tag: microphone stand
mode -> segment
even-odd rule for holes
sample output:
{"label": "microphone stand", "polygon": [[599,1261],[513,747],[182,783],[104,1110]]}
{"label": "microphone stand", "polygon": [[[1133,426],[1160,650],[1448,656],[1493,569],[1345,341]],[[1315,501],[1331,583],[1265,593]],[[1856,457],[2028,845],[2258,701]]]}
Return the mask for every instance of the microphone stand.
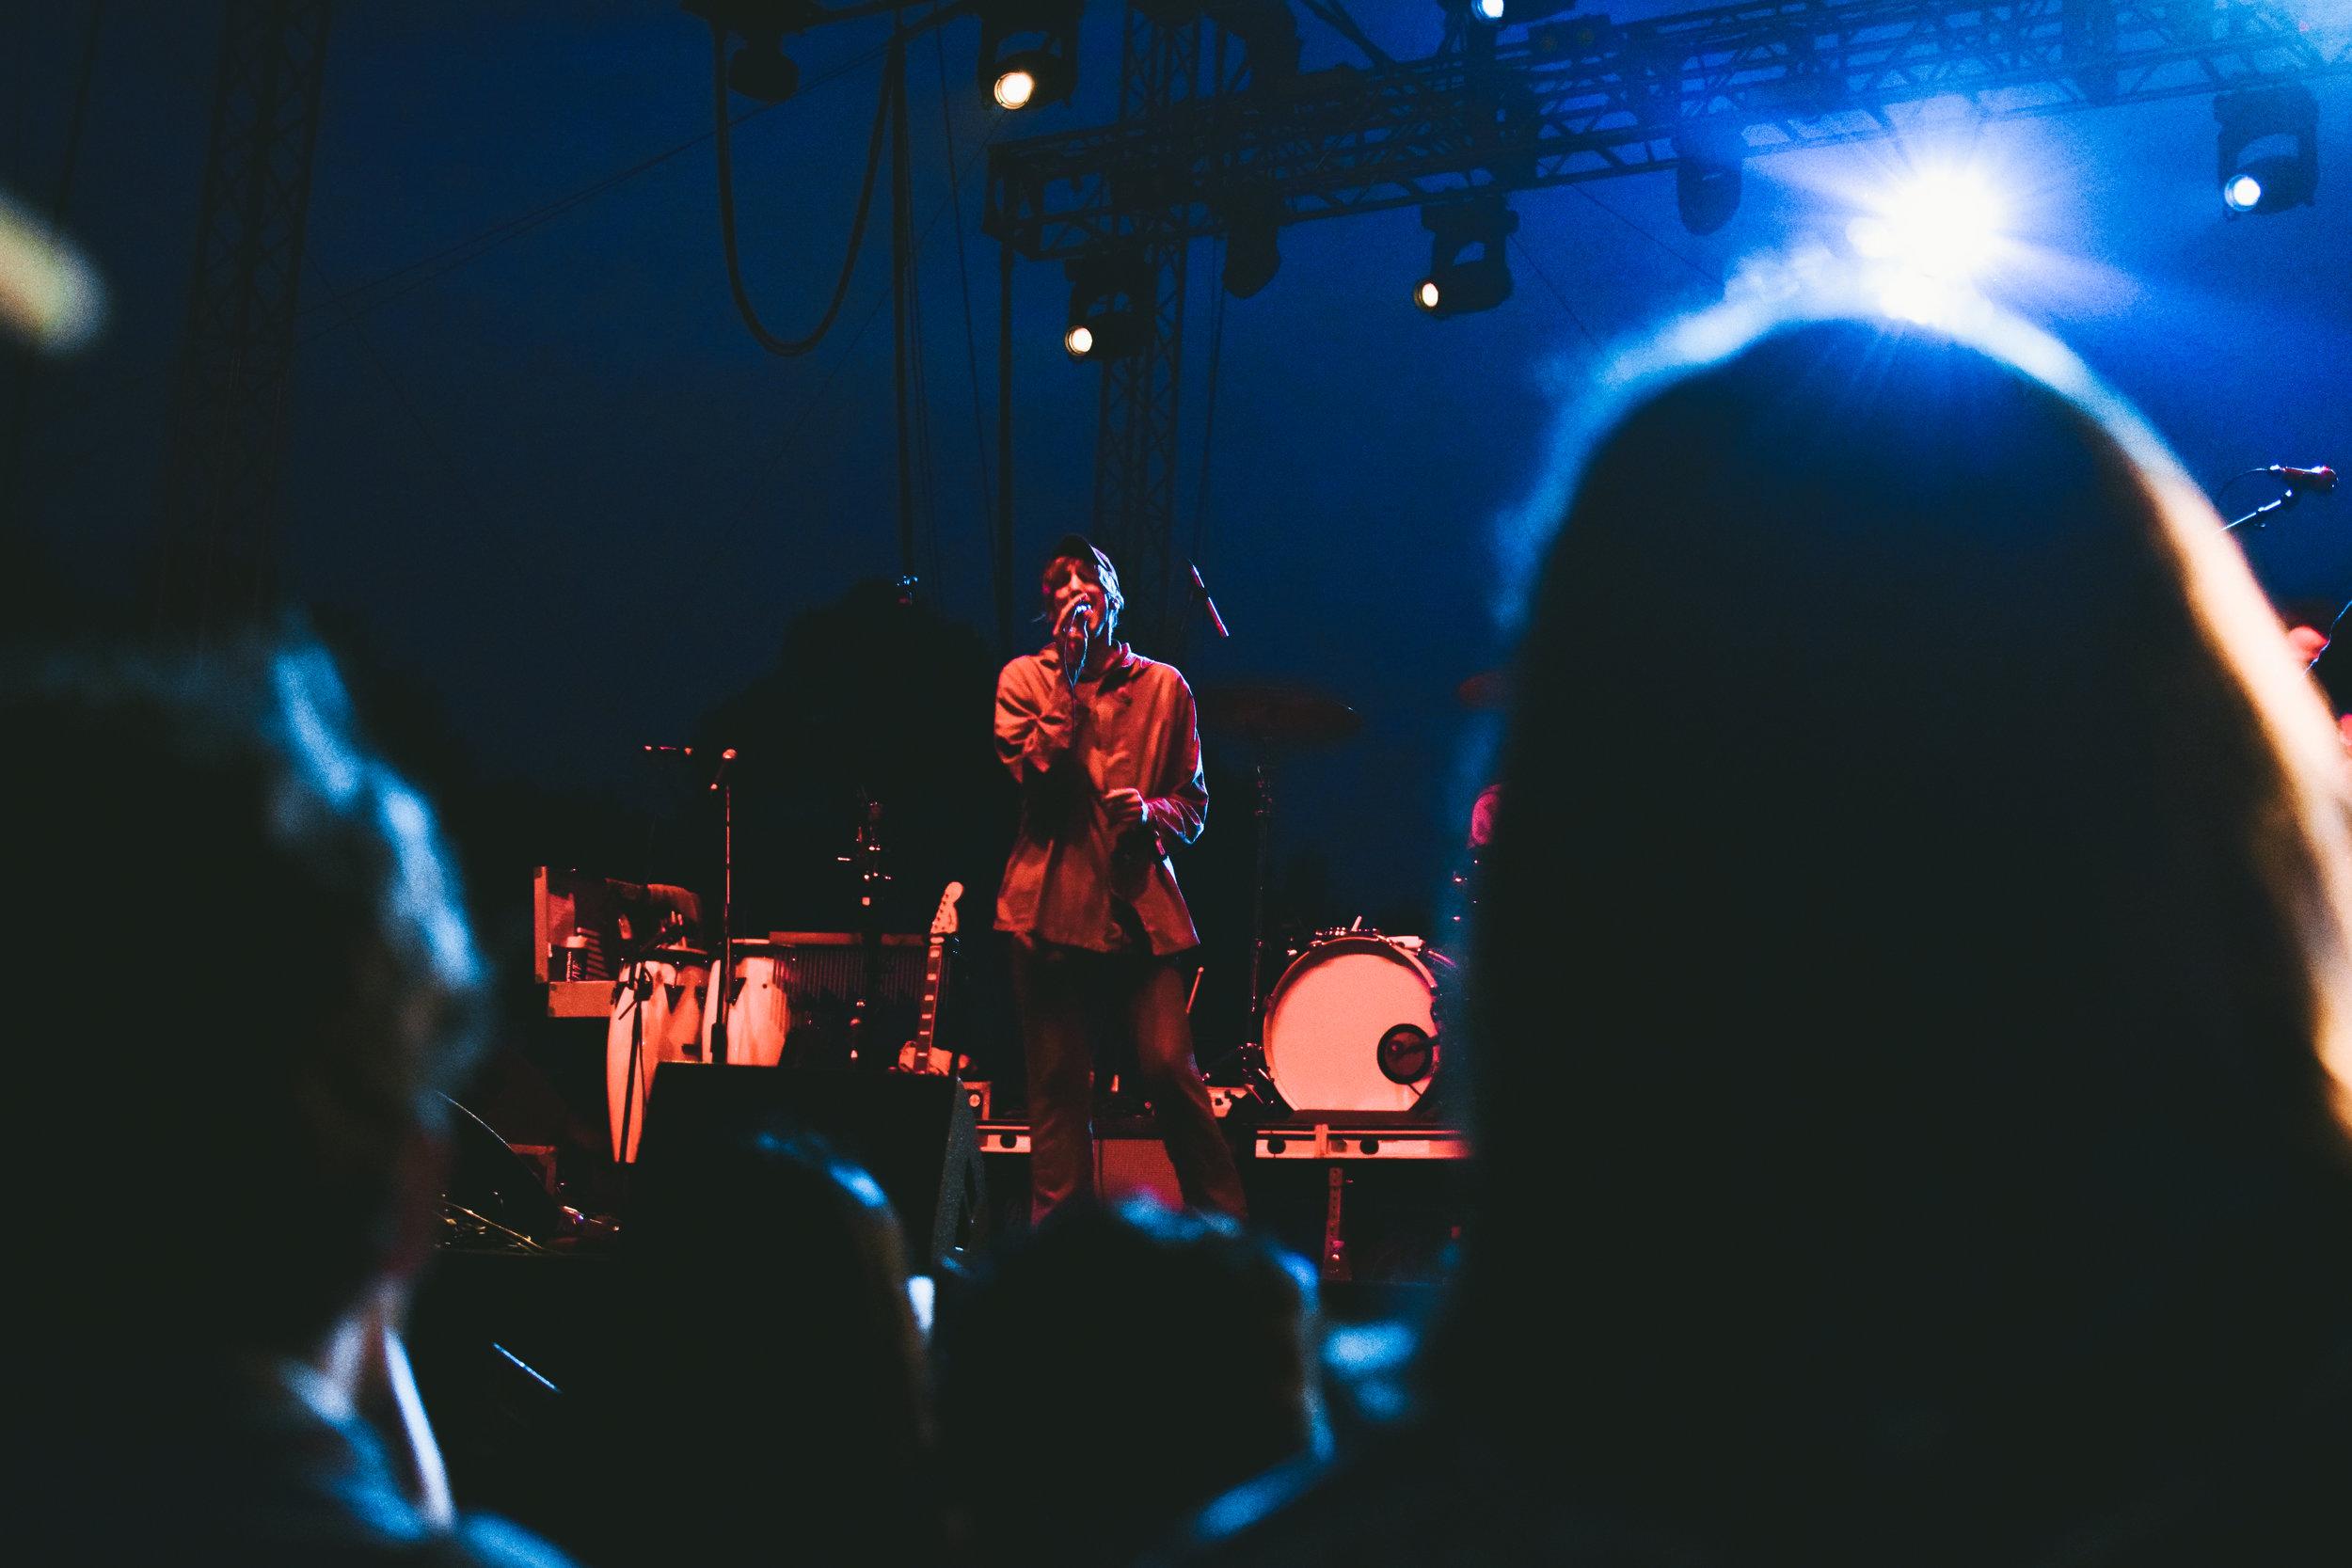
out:
{"label": "microphone stand", "polygon": [[730,1024],[732,1008],[738,990],[732,954],[733,932],[732,790],[729,769],[738,753],[734,747],[724,748],[708,789],[721,795],[722,819],[723,880],[720,906],[718,967],[708,1004],[717,1009],[712,1021],[709,1063],[723,1065],[731,1061]]}
{"label": "microphone stand", "polygon": [[2277,499],[2224,525],[2223,531],[2233,531],[2249,523],[2254,531],[2259,531],[2272,516],[2292,507],[2301,498],[2301,491],[2297,487],[2291,486]]}
{"label": "microphone stand", "polygon": [[[1264,891],[1268,872],[1272,799],[1271,768],[1262,752],[1252,763],[1253,846],[1249,953],[1245,1041],[1232,1053],[1250,1092],[1271,1111],[1284,1104],[1265,1065],[1263,1032],[1264,927]],[[1188,564],[1191,601],[1200,609],[1218,640],[1229,640],[1232,633],[1216,605],[1198,564]]]}
{"label": "microphone stand", "polygon": [[626,1180],[631,1134],[641,1101],[648,1097],[641,1078],[644,1048],[644,1006],[652,994],[653,982],[645,967],[646,956],[684,931],[684,926],[665,919],[649,937],[624,949],[627,956],[617,974],[612,1003],[618,1005],[625,991],[630,995],[631,1036],[616,1158]]}

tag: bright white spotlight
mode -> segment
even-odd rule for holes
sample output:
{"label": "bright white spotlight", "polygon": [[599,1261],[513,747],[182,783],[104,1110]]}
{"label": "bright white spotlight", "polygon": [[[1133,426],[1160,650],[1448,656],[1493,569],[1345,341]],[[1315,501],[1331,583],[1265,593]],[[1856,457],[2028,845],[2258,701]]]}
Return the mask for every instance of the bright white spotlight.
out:
{"label": "bright white spotlight", "polygon": [[1435,311],[1440,301],[1440,288],[1434,278],[1422,280],[1416,286],[1413,298],[1416,304],[1424,310]]}
{"label": "bright white spotlight", "polygon": [[1506,0],[1473,0],[1473,11],[1482,19],[1489,23],[1500,23],[1506,11]]}
{"label": "bright white spotlight", "polygon": [[1065,335],[1064,343],[1066,351],[1074,358],[1086,358],[1092,351],[1095,344],[1094,334],[1089,326],[1083,324],[1071,325]]}
{"label": "bright white spotlight", "polygon": [[1027,70],[1016,69],[1003,72],[996,78],[993,89],[994,100],[1006,110],[1020,110],[1031,102],[1038,88],[1035,75]]}
{"label": "bright white spotlight", "polygon": [[2233,212],[2244,213],[2252,211],[2261,201],[2265,190],[2260,181],[2250,173],[2240,173],[2227,182],[2223,187],[2223,200]]}
{"label": "bright white spotlight", "polygon": [[1867,259],[1920,276],[1947,279],[1966,278],[1983,268],[2002,245],[2006,208],[1982,176],[1961,170],[1927,171],[1886,194],[1875,214],[1854,219],[1847,232],[1857,252]]}

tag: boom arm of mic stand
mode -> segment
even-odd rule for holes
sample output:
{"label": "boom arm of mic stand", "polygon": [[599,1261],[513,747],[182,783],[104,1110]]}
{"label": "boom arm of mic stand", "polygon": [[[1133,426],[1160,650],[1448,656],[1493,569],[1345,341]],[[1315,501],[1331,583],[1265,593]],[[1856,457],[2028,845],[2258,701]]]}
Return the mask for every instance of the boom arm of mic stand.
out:
{"label": "boom arm of mic stand", "polygon": [[2290,508],[2300,499],[2300,491],[2291,487],[2277,499],[2224,525],[2223,531],[2233,531],[2249,523],[2257,532],[2264,527],[2272,515]]}

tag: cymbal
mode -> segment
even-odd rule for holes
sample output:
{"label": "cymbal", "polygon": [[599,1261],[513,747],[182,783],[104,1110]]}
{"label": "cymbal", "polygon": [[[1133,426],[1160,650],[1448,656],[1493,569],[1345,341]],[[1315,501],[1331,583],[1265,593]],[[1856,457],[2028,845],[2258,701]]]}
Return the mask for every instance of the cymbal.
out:
{"label": "cymbal", "polygon": [[1304,746],[1333,744],[1354,736],[1361,726],[1361,717],[1352,707],[1327,692],[1292,682],[1226,682],[1201,689],[1196,695],[1203,727],[1264,744]]}
{"label": "cymbal", "polygon": [[1472,674],[1457,686],[1455,695],[1461,705],[1473,711],[1496,711],[1507,706],[1511,692],[1511,675],[1507,668],[1497,668]]}

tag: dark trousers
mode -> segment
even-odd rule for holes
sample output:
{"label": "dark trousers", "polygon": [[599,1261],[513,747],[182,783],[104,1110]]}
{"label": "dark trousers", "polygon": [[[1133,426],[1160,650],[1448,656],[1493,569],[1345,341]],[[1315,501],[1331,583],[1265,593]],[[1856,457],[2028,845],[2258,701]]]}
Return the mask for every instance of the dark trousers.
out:
{"label": "dark trousers", "polygon": [[1194,1063],[1182,970],[1174,957],[1141,954],[1104,954],[1043,943],[1013,943],[1011,974],[1026,1058],[1031,1141],[1033,1220],[1073,1199],[1095,1196],[1090,1015],[1124,1021],[1132,1029],[1141,1086],[1188,1206],[1247,1217],[1241,1180]]}

